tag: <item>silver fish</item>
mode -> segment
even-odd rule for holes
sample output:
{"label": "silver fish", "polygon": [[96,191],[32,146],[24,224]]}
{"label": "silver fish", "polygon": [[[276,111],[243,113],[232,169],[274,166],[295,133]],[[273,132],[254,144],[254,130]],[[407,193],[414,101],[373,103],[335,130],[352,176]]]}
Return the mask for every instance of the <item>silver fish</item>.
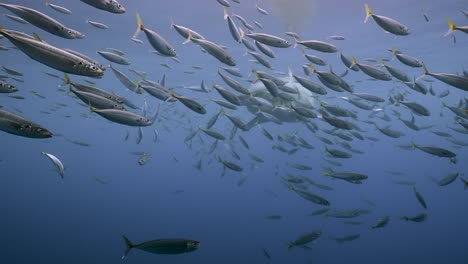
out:
{"label": "silver fish", "polygon": [[63,38],[72,39],[81,39],[85,37],[85,35],[76,30],[67,27],[56,20],[34,9],[22,6],[0,3],[0,6],[5,8],[22,18],[31,24],[48,32],[55,35]]}
{"label": "silver fish", "polygon": [[45,155],[54,165],[59,173],[62,179],[64,178],[64,168],[65,170],[63,163],[55,156],[51,154],[45,152],[41,152],[41,154]]}
{"label": "silver fish", "polygon": [[203,39],[199,39],[193,38],[191,31],[190,30],[187,40],[183,43],[193,42],[199,45],[204,50],[224,64],[231,66],[236,66],[236,63],[232,56],[224,49],[220,46],[219,45],[207,40]]}
{"label": "silver fish", "polygon": [[64,50],[34,39],[32,37],[28,38],[11,32],[5,29],[0,29],[0,34],[2,34],[6,37],[16,46],[27,55],[31,58],[41,63],[60,71],[73,74],[99,78],[104,75],[104,71],[103,71],[92,63],[82,58]]}
{"label": "silver fish", "polygon": [[101,29],[109,29],[109,26],[106,25],[102,23],[94,21],[88,20],[86,20],[87,23],[96,28]]}
{"label": "silver fish", "polygon": [[170,45],[168,41],[164,39],[164,38],[154,31],[146,28],[144,25],[142,20],[139,14],[136,15],[137,19],[138,26],[136,31],[132,38],[136,38],[142,30],[145,34],[152,47],[160,54],[164,56],[170,57],[174,57],[178,54],[176,54],[176,50]]}
{"label": "silver fish", "polygon": [[261,33],[251,33],[245,34],[245,33],[241,28],[240,30],[241,38],[243,38],[246,36],[259,42],[268,46],[280,48],[287,48],[291,46],[291,43],[285,39],[275,36],[269,34]]}
{"label": "silver fish", "polygon": [[126,12],[126,10],[118,1],[114,0],[79,0],[85,3],[98,9],[117,14],[122,14]]}
{"label": "silver fish", "polygon": [[60,6],[47,2],[45,2],[45,4],[54,10],[63,14],[73,14],[71,13],[73,12],[68,9],[64,7]]}
{"label": "silver fish", "polygon": [[46,129],[39,125],[20,116],[10,112],[4,110],[0,110],[0,130],[1,130],[7,133],[24,137],[33,138],[48,138],[52,137],[52,133]]}
{"label": "silver fish", "polygon": [[391,33],[397,35],[405,36],[410,34],[410,31],[408,27],[393,19],[388,17],[374,14],[368,6],[369,5],[365,4],[366,16],[364,23],[366,23],[371,16],[374,20],[380,27],[386,31]]}

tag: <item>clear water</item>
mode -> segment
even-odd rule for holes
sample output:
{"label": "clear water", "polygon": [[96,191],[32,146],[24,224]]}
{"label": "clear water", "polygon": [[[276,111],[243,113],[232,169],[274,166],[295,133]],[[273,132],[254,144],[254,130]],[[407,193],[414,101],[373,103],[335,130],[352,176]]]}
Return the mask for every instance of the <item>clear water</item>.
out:
{"label": "clear water", "polygon": [[[205,94],[175,88],[179,92],[204,104],[209,114],[202,116],[191,111],[179,103],[163,103],[147,95],[138,95],[126,90],[108,69],[103,79],[96,80],[96,86],[115,92],[142,106],[145,98],[153,109],[161,103],[161,116],[152,127],[144,128],[144,139],[136,145],[137,129],[111,123],[78,104],[77,99],[57,89],[61,82],[42,73],[55,71],[30,59],[19,51],[0,51],[0,64],[24,72],[24,83],[15,83],[24,101],[0,95],[0,104],[6,110],[17,112],[60,135],[46,140],[36,140],[1,133],[0,174],[0,223],[2,263],[120,263],[125,246],[121,237],[124,233],[135,243],[161,238],[182,237],[201,241],[200,250],[180,255],[155,255],[136,250],[131,251],[126,263],[446,263],[467,263],[467,193],[459,179],[445,187],[438,187],[429,177],[441,178],[452,172],[467,173],[467,147],[459,148],[427,130],[411,131],[392,115],[392,110],[398,110],[406,120],[410,118],[409,110],[401,106],[381,104],[392,119],[389,123],[375,118],[380,126],[388,125],[407,134],[398,139],[388,138],[364,122],[369,115],[336,97],[348,95],[331,92],[321,99],[359,112],[359,125],[367,131],[362,134],[379,138],[378,142],[354,140],[349,144],[365,153],[343,161],[336,171],[353,171],[368,174],[370,178],[359,186],[324,177],[324,146],[302,123],[262,124],[274,136],[285,133],[297,133],[313,145],[315,150],[301,149],[292,156],[272,149],[274,143],[265,138],[256,126],[248,132],[238,132],[250,143],[250,151],[245,150],[236,136],[232,144],[241,157],[240,161],[235,160],[221,141],[212,156],[205,154],[214,140],[200,133],[189,146],[183,140],[196,126],[203,124],[220,109],[208,98],[220,98],[216,92]],[[192,28],[210,40],[228,47],[246,77],[252,68],[265,69],[250,62],[244,47],[234,42],[223,19],[223,8],[215,1],[121,1],[128,11],[119,16],[95,9],[78,1],[54,1],[74,11],[72,15],[59,14],[39,1],[18,0],[4,2],[27,6],[41,11],[87,35],[83,40],[62,39],[29,25],[22,25],[0,15],[0,27],[39,34],[43,40],[55,46],[73,49],[105,62],[95,51],[110,47],[125,51],[132,65],[116,67],[136,80],[127,69],[132,68],[147,72],[148,79],[157,80],[165,73],[168,87],[196,86],[203,80],[210,86],[215,82],[224,85],[216,72],[220,63],[193,44],[183,45],[181,36],[169,27],[171,18],[178,24]],[[468,24],[468,19],[459,11],[468,9],[465,1],[367,1],[376,14],[389,16],[409,26],[412,32],[410,36],[398,37],[386,33],[372,20],[364,24],[364,1],[305,1],[304,8],[295,8],[301,1],[290,1],[288,10],[270,1],[260,1],[258,5],[270,11],[269,17],[255,11],[255,1],[241,0],[241,5],[232,3],[228,11],[241,15],[251,23],[255,20],[263,25],[261,32],[282,36],[284,31],[295,30],[304,38],[334,42],[347,56],[354,55],[360,63],[366,58],[392,58],[387,49],[394,47],[424,61],[430,71],[459,73],[467,66],[468,37],[462,32],[455,32],[456,44],[451,36],[443,38],[449,17],[461,26]],[[335,210],[366,208],[372,213],[350,220],[362,222],[357,226],[343,224],[347,220],[306,215],[319,207],[287,189],[281,180],[288,174],[303,175],[333,187],[334,191],[322,191],[311,186],[310,190],[327,198]],[[444,99],[412,92],[406,97],[426,106],[432,113],[430,117],[417,117],[417,125],[434,125],[433,131],[444,131],[463,141],[468,141],[467,136],[448,129],[455,126],[452,112],[441,108],[441,101],[454,105],[467,96],[465,92],[435,80],[432,85],[437,94],[448,88],[451,94]],[[146,26],[158,32],[176,48],[181,63],[151,54],[147,39],[141,35],[144,44],[133,43],[130,39],[136,28],[135,12],[140,13]],[[361,72],[351,72],[344,78],[359,92],[367,92],[387,98],[391,89],[409,90],[396,82],[371,81]],[[270,60],[275,70],[303,75],[301,65],[307,62],[298,49],[274,49],[277,58]],[[458,164],[418,151],[406,151],[396,146],[412,142],[443,147],[457,153]],[[322,228],[324,233],[309,250],[298,247],[288,251],[287,243],[306,233]],[[393,180],[413,180],[429,205],[426,211],[418,204],[411,187],[393,184]],[[62,180],[40,151],[56,154],[66,166],[65,176]],[[233,161],[244,167],[243,175],[229,170],[224,177],[222,165],[214,158],[216,154]],[[330,63],[336,73],[345,69],[337,54],[325,54],[309,51]],[[406,222],[400,219],[404,215],[414,215],[425,211],[429,218],[423,223]],[[225,118],[220,118],[214,128],[227,136],[233,125]],[[340,244],[328,238],[360,233],[359,240]],[[152,152],[151,159],[143,166],[138,165],[136,156],[131,151]],[[391,215],[388,227],[376,231],[369,228],[385,215]],[[403,70],[410,76],[418,77],[421,73],[394,60],[388,63]],[[111,29],[101,31],[85,23],[89,19],[107,24]],[[297,171],[286,163],[302,163],[313,167],[312,171]],[[242,108],[232,113],[247,121],[254,116]],[[263,158],[266,162],[253,167],[248,152]],[[63,137],[88,143],[90,147],[83,147],[69,142]],[[347,40],[333,41],[326,38],[331,35],[343,35]],[[51,114],[40,113],[57,107],[57,103],[67,104]],[[320,120],[313,120],[322,129],[332,128]],[[282,215],[279,221],[264,218],[272,214]],[[201,157],[203,169],[199,171],[193,167]],[[404,172],[403,176],[389,175],[388,170]],[[154,143],[153,128],[159,131],[159,140]],[[263,247],[271,254],[270,261],[262,254]],[[292,16],[295,28],[284,25]],[[29,92],[34,90],[47,98],[42,99]],[[425,21],[420,9],[427,13],[430,21]],[[83,81],[83,77],[71,76],[73,81]],[[162,68],[161,63],[168,63],[173,69]],[[5,38],[0,44],[12,46]],[[193,65],[202,66],[202,70],[191,69]],[[320,130],[319,135],[333,137]],[[108,183],[100,184],[95,177]],[[131,136],[125,141],[127,130]],[[373,201],[374,207],[364,201]]]}

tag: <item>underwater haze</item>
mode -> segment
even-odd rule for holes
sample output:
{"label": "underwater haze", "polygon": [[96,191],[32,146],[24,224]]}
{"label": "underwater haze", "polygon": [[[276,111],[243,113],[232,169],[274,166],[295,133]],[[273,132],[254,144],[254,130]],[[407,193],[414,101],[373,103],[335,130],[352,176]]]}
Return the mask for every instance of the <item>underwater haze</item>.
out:
{"label": "underwater haze", "polygon": [[[126,12],[115,13],[89,5],[107,0],[65,1],[2,0],[0,10],[0,83],[13,85],[19,91],[8,93],[0,89],[0,201],[1,264],[33,263],[329,263],[468,263],[468,174],[468,7],[466,1],[397,0],[393,1],[281,0],[118,1]],[[69,28],[84,34],[84,38],[65,38],[51,32],[60,32],[60,26],[45,30],[46,20],[32,21],[34,9]],[[26,123],[6,117],[8,111],[53,133],[51,137],[35,138],[24,134]],[[82,66],[99,67],[88,58],[83,58],[62,49],[70,49],[98,61],[105,69],[101,79],[79,72]],[[89,92],[79,96],[80,84],[99,88],[111,98]],[[116,115],[136,117],[148,123],[130,126],[128,121],[115,121]],[[89,98],[109,101],[124,111],[101,107]],[[63,57],[61,66],[51,66],[52,53]],[[384,66],[389,66],[408,78],[404,83]],[[175,29],[180,25],[188,28],[188,39]],[[50,54],[31,46],[55,47]],[[174,246],[173,239],[184,239],[182,248]],[[196,248],[188,248],[188,240],[200,242]],[[128,76],[120,81],[113,68]],[[157,98],[148,91],[157,91],[166,98]],[[355,61],[346,66],[340,56]],[[106,51],[112,62],[96,52]],[[371,11],[366,24],[366,3]],[[256,51],[249,50],[243,42],[249,42]],[[32,20],[21,23],[14,16]],[[225,89],[224,97],[214,86]],[[448,18],[454,23],[450,32]],[[142,18],[138,27],[137,14]]]}

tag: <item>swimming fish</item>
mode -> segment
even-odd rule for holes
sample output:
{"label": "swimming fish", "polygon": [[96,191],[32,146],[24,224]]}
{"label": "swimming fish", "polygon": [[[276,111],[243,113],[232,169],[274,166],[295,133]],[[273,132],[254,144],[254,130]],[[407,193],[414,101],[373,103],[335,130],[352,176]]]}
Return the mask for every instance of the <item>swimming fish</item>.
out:
{"label": "swimming fish", "polygon": [[200,247],[200,242],[198,241],[187,239],[176,239],[172,238],[164,239],[153,240],[137,244],[133,244],[126,236],[123,236],[124,241],[126,246],[126,249],[122,257],[123,260],[133,248],[141,250],[155,254],[179,254],[191,252],[196,250]]}
{"label": "swimming fish", "polygon": [[126,12],[126,10],[118,1],[114,0],[79,0],[85,3],[98,9],[117,14],[122,14]]}
{"label": "swimming fish", "polygon": [[377,24],[386,31],[396,35],[404,36],[410,34],[410,31],[408,27],[393,19],[388,17],[374,14],[371,10],[367,4],[365,4],[366,16],[364,23],[366,23],[369,18],[372,17]]}

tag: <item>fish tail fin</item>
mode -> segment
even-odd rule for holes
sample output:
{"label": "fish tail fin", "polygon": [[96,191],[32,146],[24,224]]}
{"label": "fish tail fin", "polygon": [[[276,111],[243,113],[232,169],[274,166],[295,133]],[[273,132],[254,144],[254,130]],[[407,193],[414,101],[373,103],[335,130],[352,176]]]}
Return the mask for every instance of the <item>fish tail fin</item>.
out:
{"label": "fish tail fin", "polygon": [[89,108],[90,112],[94,112],[97,110],[93,108],[91,104],[91,101],[88,101]]}
{"label": "fish tail fin", "polygon": [[298,42],[299,40],[295,37],[293,37],[294,41],[294,45],[293,48],[296,48],[299,43]]}
{"label": "fish tail fin", "polygon": [[427,75],[429,74],[429,72],[427,68],[423,62],[422,66],[423,70],[423,73],[413,81],[416,83],[416,81],[420,80],[421,79]]}
{"label": "fish tail fin", "polygon": [[352,56],[352,65],[351,63],[350,68],[354,67],[354,65],[357,65],[357,61],[355,57],[356,56]]}
{"label": "fish tail fin", "polygon": [[241,29],[243,28],[239,28],[240,37],[239,41],[240,43],[245,36],[245,32]]}
{"label": "fish tail fin", "polygon": [[291,250],[294,246],[295,245],[291,242],[289,242],[288,241],[287,246],[288,251]]}
{"label": "fish tail fin", "polygon": [[33,35],[34,39],[40,42],[44,42],[42,40],[37,33],[33,33]]}
{"label": "fish tail fin", "polygon": [[121,237],[123,237],[126,247],[126,249],[123,254],[122,259],[126,258],[129,252],[134,246],[128,238],[124,235]]}
{"label": "fish tail fin", "polygon": [[189,31],[188,36],[186,40],[186,41],[183,42],[183,44],[186,44],[192,41],[193,38],[192,33],[189,29]]}
{"label": "fish tail fin", "polygon": [[64,73],[64,76],[63,83],[59,86],[63,86],[71,84],[71,81],[67,73]]}
{"label": "fish tail fin", "polygon": [[373,14],[371,10],[368,5],[369,4],[365,4],[366,17],[365,18],[364,22],[365,24],[368,20]]}
{"label": "fish tail fin", "polygon": [[134,32],[133,38],[136,38],[141,31],[144,30],[144,26],[141,16],[140,17],[139,13],[136,13],[137,24],[137,28],[135,34]]}
{"label": "fish tail fin", "polygon": [[416,149],[417,147],[417,146],[412,140],[410,143],[412,149]]}
{"label": "fish tail fin", "polygon": [[447,20],[449,27],[448,31],[447,32],[444,36],[444,37],[450,35],[453,31],[457,29],[457,27],[454,23],[449,17]]}
{"label": "fish tail fin", "polygon": [[170,20],[170,29],[173,29],[175,25],[175,23],[173,19],[173,17],[171,17]]}
{"label": "fish tail fin", "polygon": [[316,73],[316,69],[314,65],[311,63],[310,62],[309,67],[310,69],[312,74]]}
{"label": "fish tail fin", "polygon": [[229,15],[228,14],[227,10],[228,9],[224,8],[224,16],[223,16],[225,21],[226,20],[227,20]]}

